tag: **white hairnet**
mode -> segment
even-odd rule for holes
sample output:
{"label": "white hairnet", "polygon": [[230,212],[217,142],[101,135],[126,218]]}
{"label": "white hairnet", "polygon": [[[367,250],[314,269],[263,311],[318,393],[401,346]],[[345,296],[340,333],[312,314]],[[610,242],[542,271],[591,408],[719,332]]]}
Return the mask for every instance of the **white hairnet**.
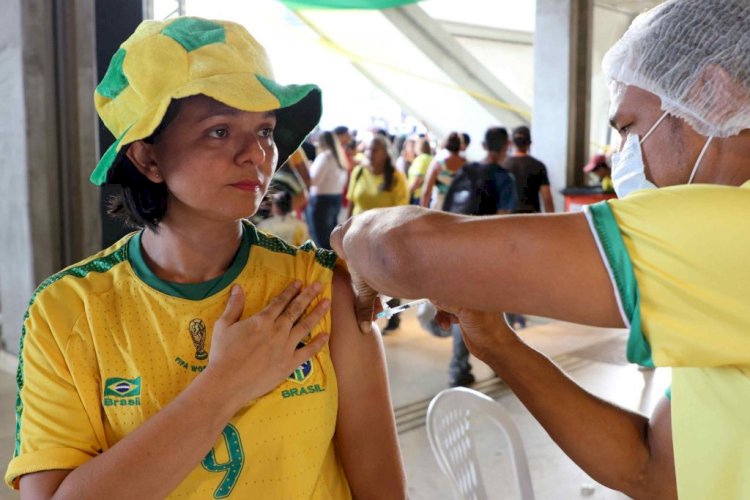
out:
{"label": "white hairnet", "polygon": [[698,133],[708,136],[726,137],[738,134],[742,129],[750,129],[750,0],[669,0],[636,18],[625,34],[606,54],[603,61],[603,72],[612,83],[619,82],[646,90],[661,98],[663,109],[673,115],[686,120]]}

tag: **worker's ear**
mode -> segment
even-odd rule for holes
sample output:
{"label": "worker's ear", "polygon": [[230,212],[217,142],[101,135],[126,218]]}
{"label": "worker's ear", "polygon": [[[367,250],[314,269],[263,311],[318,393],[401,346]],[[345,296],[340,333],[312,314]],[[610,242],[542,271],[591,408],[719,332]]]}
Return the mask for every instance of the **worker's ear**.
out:
{"label": "worker's ear", "polygon": [[707,123],[727,123],[736,113],[738,103],[747,101],[746,90],[736,82],[724,68],[714,64],[708,64],[696,79],[694,84],[690,90],[690,100],[695,102],[706,101],[701,110],[708,113],[703,117]]}
{"label": "worker's ear", "polygon": [[141,139],[130,144],[126,150],[125,155],[138,170],[144,176],[154,183],[160,183],[164,181],[158,166],[153,149],[153,145],[146,143]]}

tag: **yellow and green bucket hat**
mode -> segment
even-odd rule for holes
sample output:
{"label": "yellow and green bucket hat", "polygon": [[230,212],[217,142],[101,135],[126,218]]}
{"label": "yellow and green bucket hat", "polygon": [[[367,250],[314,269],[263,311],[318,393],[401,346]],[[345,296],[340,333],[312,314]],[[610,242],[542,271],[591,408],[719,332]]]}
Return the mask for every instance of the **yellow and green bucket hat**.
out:
{"label": "yellow and green bucket hat", "polygon": [[283,164],[318,123],[321,115],[321,91],[316,85],[280,85],[273,80],[272,71],[264,49],[243,27],[235,23],[191,17],[182,17],[165,21],[144,21],[115,53],[102,80],[96,89],[94,97],[97,112],[116,140],[101,158],[89,179],[97,186],[106,183],[124,147],[135,141],[149,137],[156,130],[172,100],[202,94],[239,110],[260,112],[276,110],[277,122],[274,134],[279,153],[279,165]]}

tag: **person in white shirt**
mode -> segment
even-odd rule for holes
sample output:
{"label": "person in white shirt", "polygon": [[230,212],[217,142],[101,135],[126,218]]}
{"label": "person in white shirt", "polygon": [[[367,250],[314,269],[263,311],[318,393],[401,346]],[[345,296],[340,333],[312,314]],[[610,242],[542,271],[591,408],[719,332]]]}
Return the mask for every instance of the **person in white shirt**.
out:
{"label": "person in white shirt", "polygon": [[310,199],[306,211],[306,218],[312,239],[321,248],[330,249],[329,237],[331,232],[337,224],[342,205],[344,188],[347,182],[347,170],[339,152],[340,148],[334,134],[328,131],[320,133],[318,141],[317,154],[310,168]]}

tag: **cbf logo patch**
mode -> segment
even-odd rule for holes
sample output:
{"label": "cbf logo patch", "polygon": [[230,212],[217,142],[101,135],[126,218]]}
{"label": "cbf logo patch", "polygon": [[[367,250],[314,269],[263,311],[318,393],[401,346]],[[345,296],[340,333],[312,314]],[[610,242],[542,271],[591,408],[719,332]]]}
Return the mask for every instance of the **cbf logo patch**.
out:
{"label": "cbf logo patch", "polygon": [[[294,370],[294,371],[288,378],[292,381],[302,384],[311,376],[313,369],[313,365],[312,360],[307,360]],[[305,343],[300,342],[297,347],[297,350],[305,346]]]}
{"label": "cbf logo patch", "polygon": [[294,371],[288,378],[293,381],[298,383],[302,383],[309,378],[312,372],[312,360],[308,360],[304,362],[297,368]]}
{"label": "cbf logo patch", "polygon": [[104,406],[140,406],[141,377],[131,379],[115,377],[106,379],[104,386],[103,402]]}

